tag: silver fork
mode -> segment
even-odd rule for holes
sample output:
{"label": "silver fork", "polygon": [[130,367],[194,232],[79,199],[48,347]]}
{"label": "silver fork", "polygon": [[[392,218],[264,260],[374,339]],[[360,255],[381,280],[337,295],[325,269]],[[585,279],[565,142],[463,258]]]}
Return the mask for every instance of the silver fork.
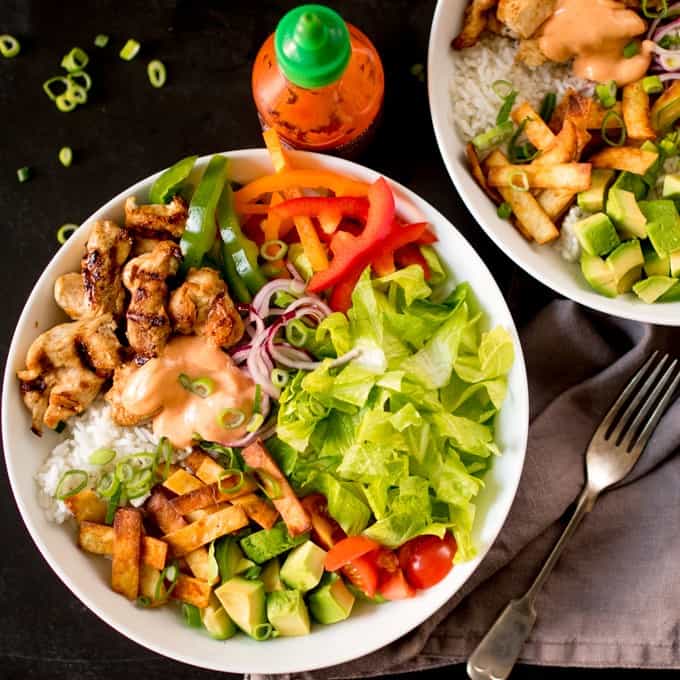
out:
{"label": "silver fork", "polygon": [[509,676],[536,621],[535,599],[552,571],[567,542],[603,491],[622,480],[635,465],[680,382],[677,358],[669,363],[671,357],[654,352],[634,376],[610,409],[595,432],[586,452],[586,482],[577,502],[573,515],[531,587],[521,598],[511,600],[469,658],[467,666],[468,675],[473,680],[504,680]]}

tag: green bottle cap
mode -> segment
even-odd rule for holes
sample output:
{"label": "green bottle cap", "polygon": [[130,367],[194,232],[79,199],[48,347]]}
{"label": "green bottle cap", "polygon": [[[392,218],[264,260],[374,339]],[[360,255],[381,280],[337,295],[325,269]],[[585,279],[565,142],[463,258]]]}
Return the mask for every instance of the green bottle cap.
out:
{"label": "green bottle cap", "polygon": [[343,19],[334,11],[322,5],[309,4],[300,6],[287,13],[280,21],[275,32],[275,49],[277,61],[285,77],[295,85],[308,89],[323,87],[332,83],[339,79],[347,66],[351,55],[351,48],[349,32]]}

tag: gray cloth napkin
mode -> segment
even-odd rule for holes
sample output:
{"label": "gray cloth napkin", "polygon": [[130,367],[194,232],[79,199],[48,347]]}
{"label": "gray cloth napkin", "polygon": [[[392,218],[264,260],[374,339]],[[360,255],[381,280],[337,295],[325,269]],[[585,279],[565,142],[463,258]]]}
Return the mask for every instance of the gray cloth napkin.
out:
{"label": "gray cloth napkin", "polygon": [[[591,313],[568,301],[555,301],[542,311],[521,333],[528,371],[531,401],[531,426],[526,460],[518,493],[502,532],[473,577],[440,611],[411,633],[379,651],[347,664],[293,676],[275,676],[280,680],[354,678],[412,671],[464,661],[508,601],[524,592],[560,534],[565,514],[580,493],[584,479],[584,451],[597,424],[630,377],[653,349],[662,349],[680,356],[680,330],[639,324]],[[675,399],[633,471],[620,486],[601,497],[568,546],[537,602],[538,621],[520,659],[527,663],[564,666],[680,668],[680,457],[673,455],[680,450],[680,399]]]}

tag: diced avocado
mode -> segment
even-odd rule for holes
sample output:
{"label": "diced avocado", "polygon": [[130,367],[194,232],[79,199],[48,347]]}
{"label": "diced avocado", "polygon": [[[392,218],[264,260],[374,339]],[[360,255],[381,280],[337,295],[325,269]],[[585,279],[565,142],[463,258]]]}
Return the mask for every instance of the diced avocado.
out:
{"label": "diced avocado", "polygon": [[281,636],[302,636],[310,633],[310,617],[301,592],[297,590],[283,590],[267,594],[266,611],[268,620]]}
{"label": "diced avocado", "polygon": [[646,229],[646,219],[644,214],[642,213],[633,193],[619,188],[612,187],[609,192],[607,201],[606,212],[618,229],[624,234],[638,237],[645,238],[647,234]]}
{"label": "diced avocado", "polygon": [[348,590],[341,577],[334,573],[327,573],[320,586],[309,595],[308,600],[311,613],[315,620],[323,624],[332,624],[343,620],[349,617],[355,601],[354,595]]}
{"label": "diced avocado", "polygon": [[672,288],[671,288],[658,299],[658,302],[680,302],[680,280],[676,279],[674,284]]}
{"label": "diced avocado", "polygon": [[649,140],[647,140],[639,147],[644,151],[648,151],[658,154],[657,158],[653,164],[649,167],[643,176],[644,182],[651,188],[655,186],[662,167],[663,159],[663,154],[659,152],[658,146]]}
{"label": "diced avocado", "polygon": [[254,565],[254,562],[246,559],[243,554],[235,537],[231,536],[227,536],[218,540],[215,544],[215,558],[218,565],[221,581],[223,582],[245,571]]}
{"label": "diced avocado", "polygon": [[284,590],[285,588],[280,578],[280,567],[278,559],[274,557],[271,561],[267,562],[262,571],[261,575],[261,579],[263,582],[267,593]]}
{"label": "diced avocado", "polygon": [[656,221],[667,222],[674,222],[678,220],[678,213],[673,200],[661,199],[656,200],[652,200],[640,201],[638,205],[648,222]]}
{"label": "diced avocado", "polygon": [[295,538],[291,537],[284,523],[280,522],[270,529],[265,529],[255,532],[240,540],[240,545],[246,556],[258,564],[262,564],[275,557],[308,540],[308,535],[304,534]]}
{"label": "diced avocado", "polygon": [[644,259],[639,241],[635,239],[621,243],[605,260],[611,269],[617,286],[617,292],[627,292],[618,288],[625,288],[629,282],[630,276],[626,276],[632,271],[639,269],[640,271],[632,276],[639,278],[641,269],[644,264]]}
{"label": "diced avocado", "polygon": [[651,108],[650,115],[651,124],[656,131],[661,132],[671,127],[678,117],[680,117],[680,96],[679,96],[680,85],[674,82],[671,86],[666,89],[664,93],[660,95]]}
{"label": "diced avocado", "polygon": [[616,297],[617,294],[615,277],[611,269],[608,265],[602,258],[583,252],[581,256],[581,268],[585,279],[594,290],[599,293],[609,297]]}
{"label": "diced avocado", "polygon": [[263,624],[266,624],[265,607],[265,595],[264,584],[258,580],[248,580],[238,576],[230,579],[217,588],[214,592],[229,616],[239,628],[252,637],[256,637],[256,629]]}
{"label": "diced avocado", "polygon": [[680,249],[670,254],[669,261],[669,270],[672,277],[680,278]]}
{"label": "diced avocado", "polygon": [[652,276],[657,275],[664,276],[668,276],[670,269],[670,263],[669,258],[659,256],[651,244],[647,241],[643,241],[642,244],[643,255],[645,260],[644,269],[647,276]]}
{"label": "diced avocado", "polygon": [[219,640],[225,640],[232,637],[236,633],[237,627],[226,612],[221,603],[213,593],[210,598],[210,602],[207,607],[201,610],[201,621],[212,638]]}
{"label": "diced avocado", "polygon": [[607,254],[613,250],[620,242],[618,235],[611,221],[607,215],[601,212],[598,212],[574,224],[575,233],[584,251],[592,255],[602,256]]}
{"label": "diced avocado", "polygon": [[620,294],[626,293],[631,291],[633,287],[642,277],[643,268],[639,265],[627,272],[617,283],[617,293]]}
{"label": "diced avocado", "polygon": [[680,199],[680,172],[675,174],[669,174],[665,175],[663,182],[662,196],[666,199]]}
{"label": "diced avocado", "polygon": [[627,171],[622,171],[614,183],[611,188],[619,189],[631,192],[635,195],[636,200],[640,201],[646,197],[648,191],[648,187],[641,176]]}
{"label": "diced avocado", "polygon": [[586,212],[595,213],[604,210],[606,190],[615,178],[615,171],[610,169],[593,169],[591,175],[591,187],[577,195],[577,202],[580,209]]}
{"label": "diced avocado", "polygon": [[677,280],[670,277],[660,276],[652,276],[648,278],[640,281],[633,286],[634,293],[646,303],[653,303],[675,286]]}
{"label": "diced avocado", "polygon": [[323,576],[326,551],[321,548],[311,541],[307,541],[290,552],[280,569],[280,578],[286,586],[306,592],[317,586]]}
{"label": "diced avocado", "polygon": [[658,200],[645,202],[639,205],[648,218],[648,233],[650,241],[658,254],[662,256],[666,256],[680,249],[680,218],[673,200]]}

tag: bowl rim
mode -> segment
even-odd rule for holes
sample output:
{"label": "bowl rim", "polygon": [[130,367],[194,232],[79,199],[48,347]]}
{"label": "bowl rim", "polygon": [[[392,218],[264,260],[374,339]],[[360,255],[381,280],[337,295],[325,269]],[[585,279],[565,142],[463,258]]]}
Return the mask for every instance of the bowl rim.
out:
{"label": "bowl rim", "polygon": [[[382,174],[356,163],[315,153],[295,151],[293,156],[298,155],[309,159],[315,164],[335,166],[336,162],[349,173],[368,181],[384,176],[399,198],[419,201],[427,205],[442,226],[453,229],[475,254],[492,287],[491,294],[498,300],[499,308],[507,317],[515,351],[513,371],[517,371],[515,401],[516,417],[522,421],[516,432],[516,447],[521,458],[515,475],[506,481],[509,494],[497,526],[491,531],[485,546],[474,559],[476,563],[455,590],[441,592],[432,607],[423,609],[396,633],[392,632],[377,642],[369,641],[359,648],[353,647],[351,651],[328,650],[328,660],[310,665],[300,660],[276,672],[289,673],[309,671],[351,661],[376,651],[411,631],[429,618],[460,590],[477,569],[504,526],[516,495],[526,457],[529,422],[529,397],[526,367],[517,329],[504,297],[484,261],[452,223],[427,201],[399,183]],[[164,647],[151,641],[128,629],[127,625],[93,600],[88,593],[89,588],[74,581],[64,570],[59,559],[47,546],[24,498],[14,468],[14,461],[18,454],[11,454],[9,411],[8,405],[11,391],[16,388],[13,368],[19,351],[19,337],[25,326],[46,279],[53,277],[52,271],[62,259],[67,259],[69,251],[78,247],[74,238],[71,244],[59,249],[46,265],[32,289],[18,319],[8,352],[2,389],[2,437],[4,458],[11,489],[22,519],[36,547],[47,563],[75,597],[100,619],[126,638],[158,654],[189,665],[222,672],[251,673],[259,671],[240,666],[229,668],[211,662],[213,658],[198,658],[169,644]],[[81,223],[86,232],[93,222],[100,219],[121,204],[127,196],[146,190],[162,170],[136,182],[113,197]],[[265,148],[252,148],[219,153],[231,158],[254,163],[269,157]],[[195,165],[203,167],[213,154],[200,156]]]}
{"label": "bowl rim", "polygon": [[[536,280],[560,295],[591,309],[621,318],[647,323],[680,327],[680,302],[648,304],[624,294],[612,299],[574,284],[564,285],[549,275],[543,273],[520,253],[498,228],[503,222],[495,213],[495,207],[477,184],[471,185],[463,180],[470,178],[466,167],[462,172],[455,158],[449,152],[447,140],[455,139],[463,151],[464,145],[449,119],[450,109],[449,87],[451,72],[442,75],[437,65],[441,60],[436,48],[442,34],[448,34],[447,46],[453,36],[452,27],[443,21],[443,16],[453,5],[459,5],[461,18],[464,7],[463,0],[438,0],[433,17],[428,44],[427,73],[429,108],[437,145],[453,185],[477,223],[501,251]],[[436,90],[443,81],[446,97]],[[570,266],[577,264],[564,262]]]}

